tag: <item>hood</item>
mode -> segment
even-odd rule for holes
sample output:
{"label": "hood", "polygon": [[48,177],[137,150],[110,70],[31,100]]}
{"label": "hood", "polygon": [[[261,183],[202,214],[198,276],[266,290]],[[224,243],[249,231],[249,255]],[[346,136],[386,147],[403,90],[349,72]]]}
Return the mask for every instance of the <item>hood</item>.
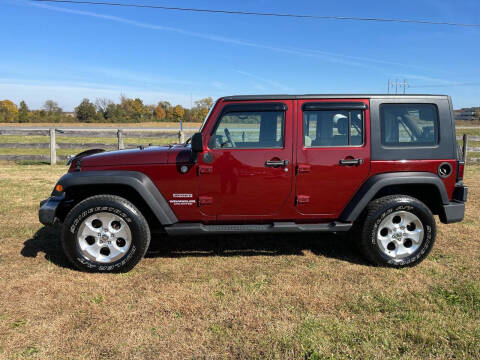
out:
{"label": "hood", "polygon": [[81,167],[117,166],[126,165],[164,164],[169,163],[188,162],[191,158],[191,149],[189,146],[185,147],[184,145],[177,145],[173,146],[151,146],[143,148],[142,147],[131,149],[103,152],[81,157]]}

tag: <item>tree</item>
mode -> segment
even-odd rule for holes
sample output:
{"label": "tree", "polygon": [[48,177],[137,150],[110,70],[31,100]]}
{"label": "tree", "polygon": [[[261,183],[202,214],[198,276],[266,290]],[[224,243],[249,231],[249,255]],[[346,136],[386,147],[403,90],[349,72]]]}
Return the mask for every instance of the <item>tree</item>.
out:
{"label": "tree", "polygon": [[109,99],[105,98],[97,98],[95,102],[95,105],[98,112],[101,113],[104,118],[107,112],[108,106],[114,103]]}
{"label": "tree", "polygon": [[147,106],[144,105],[142,100],[138,98],[134,99],[123,97],[121,99],[121,106],[126,113],[126,117],[131,121],[139,122],[147,120],[150,120],[150,112]]}
{"label": "tree", "polygon": [[186,121],[192,121],[192,110],[187,108],[184,108],[184,113],[183,120]]}
{"label": "tree", "polygon": [[18,110],[16,105],[10,100],[2,100],[4,101],[0,101],[0,122],[15,122],[17,118],[18,114]]}
{"label": "tree", "polygon": [[208,98],[204,98],[197,101],[195,101],[195,106],[199,108],[205,108],[209,110],[213,105],[214,101],[212,97],[206,97]]}
{"label": "tree", "polygon": [[172,113],[173,117],[174,120],[179,122],[180,121],[183,119],[184,115],[184,108],[180,105],[176,105],[173,109]]}
{"label": "tree", "polygon": [[55,113],[57,114],[62,112],[62,110],[58,105],[58,103],[52,100],[46,100],[44,104],[44,109],[45,109],[47,113],[51,114]]}
{"label": "tree", "polygon": [[111,103],[106,108],[104,117],[107,122],[126,122],[127,120],[126,113],[120,104]]}
{"label": "tree", "polygon": [[77,119],[81,122],[92,122],[95,120],[96,116],[96,108],[94,104],[88,99],[84,98],[80,104],[75,108],[75,111]]}
{"label": "tree", "polygon": [[160,104],[156,106],[154,110],[154,115],[156,119],[161,121],[165,119],[167,114],[164,108]]}
{"label": "tree", "polygon": [[162,101],[157,104],[162,107],[165,111],[167,113],[169,112],[172,107],[172,105],[167,101]]}
{"label": "tree", "polygon": [[197,122],[202,122],[208,113],[210,109],[213,105],[213,99],[210,97],[202,99],[195,101],[195,106],[192,110],[192,119]]}
{"label": "tree", "polygon": [[19,109],[18,112],[18,121],[21,123],[31,122],[31,118],[30,114],[31,114],[29,109],[26,103],[22,100],[20,103]]}

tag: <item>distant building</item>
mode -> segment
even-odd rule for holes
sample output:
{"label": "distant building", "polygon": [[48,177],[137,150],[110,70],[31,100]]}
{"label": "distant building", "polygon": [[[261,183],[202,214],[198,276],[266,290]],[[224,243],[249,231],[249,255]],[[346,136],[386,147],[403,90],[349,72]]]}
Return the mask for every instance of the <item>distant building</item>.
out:
{"label": "distant building", "polygon": [[67,116],[71,117],[75,117],[75,112],[63,112],[64,115]]}
{"label": "distant building", "polygon": [[480,112],[480,107],[473,107],[469,108],[463,108],[458,110],[454,110],[454,116],[455,120],[468,120],[466,121],[480,120],[478,116]]}

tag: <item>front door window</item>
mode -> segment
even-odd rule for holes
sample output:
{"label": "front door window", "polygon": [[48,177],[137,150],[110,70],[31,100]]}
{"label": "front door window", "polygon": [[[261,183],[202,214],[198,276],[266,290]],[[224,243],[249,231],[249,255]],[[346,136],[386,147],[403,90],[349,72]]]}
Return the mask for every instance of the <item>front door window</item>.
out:
{"label": "front door window", "polygon": [[213,149],[229,148],[248,149],[253,149],[282,148],[284,145],[284,123],[285,119],[284,112],[274,111],[263,111],[261,112],[233,112],[225,114],[221,118],[215,131],[211,138],[209,147]]}

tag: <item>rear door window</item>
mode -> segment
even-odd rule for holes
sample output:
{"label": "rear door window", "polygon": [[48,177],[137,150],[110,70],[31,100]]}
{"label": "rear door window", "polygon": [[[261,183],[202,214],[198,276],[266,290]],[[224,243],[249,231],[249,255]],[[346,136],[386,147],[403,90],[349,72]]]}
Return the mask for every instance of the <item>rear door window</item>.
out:
{"label": "rear door window", "polygon": [[381,141],[383,146],[392,147],[406,147],[433,146],[438,144],[439,137],[438,134],[438,111],[436,105],[432,104],[381,104],[380,109]]}
{"label": "rear door window", "polygon": [[303,111],[304,140],[304,145],[306,148],[313,147],[331,147],[358,146],[363,144],[363,112],[359,110],[318,110],[313,111]]}

